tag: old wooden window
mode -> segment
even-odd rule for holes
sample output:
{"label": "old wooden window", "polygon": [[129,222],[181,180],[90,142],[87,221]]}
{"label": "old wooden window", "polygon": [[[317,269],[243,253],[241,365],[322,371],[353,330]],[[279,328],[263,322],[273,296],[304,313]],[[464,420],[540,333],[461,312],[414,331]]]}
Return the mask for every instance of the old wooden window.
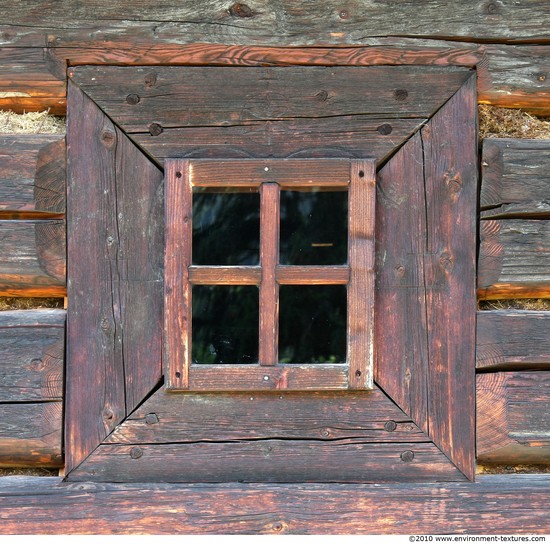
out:
{"label": "old wooden window", "polygon": [[[168,365],[166,380],[170,389],[220,390],[273,389],[306,390],[363,389],[372,387],[374,292],[374,234],[375,164],[373,160],[309,159],[249,160],[176,160],[166,160],[165,317],[165,354]],[[247,190],[259,193],[259,257],[257,266],[213,266],[216,256],[200,255],[210,266],[193,264],[193,190],[197,188]],[[313,265],[280,264],[281,225],[280,215],[281,203],[287,191],[310,191],[315,188],[325,191],[345,191],[347,198],[348,234],[346,243],[350,257],[330,265],[323,265],[313,257]],[[347,286],[347,330],[341,331],[347,352],[332,355],[335,361],[310,363],[300,360],[281,361],[279,335],[279,308],[282,303],[284,317],[293,303],[290,296],[279,297],[279,286],[296,286],[302,293],[306,286]],[[236,349],[238,359],[215,359],[211,365],[203,349],[198,355],[199,336],[191,332],[196,328],[193,306],[201,286],[217,286],[228,291],[230,286],[259,286],[259,304],[254,304],[254,291],[250,293],[252,312],[258,311],[258,346],[247,346],[249,353]],[[244,335],[254,337],[254,318],[247,331],[239,330],[218,340],[208,336],[204,346],[211,345],[213,353],[224,349],[223,343],[238,344]],[[237,306],[243,292],[225,303]],[[211,322],[203,326],[206,330],[217,325]],[[338,311],[338,306],[327,309],[327,313]],[[300,329],[300,319],[294,321],[294,327]],[[238,323],[244,316],[237,316],[232,319]],[[256,365],[242,364],[244,358]],[[336,201],[337,192],[328,194]],[[219,312],[218,320],[227,319]],[[232,236],[243,236],[238,231]]]}
{"label": "old wooden window", "polygon": [[[370,482],[463,480],[474,475],[474,371],[477,162],[475,71],[461,66],[359,66],[365,61],[352,50],[287,50],[274,67],[272,50],[257,49],[250,55],[231,48],[200,46],[188,66],[79,66],[68,69],[68,304],[66,452],[68,480],[207,482],[261,481],[280,482]],[[365,270],[332,262],[294,261],[283,212],[278,237],[274,211],[288,207],[285,184],[301,177],[305,162],[310,180],[322,186],[330,168],[344,168],[346,173],[330,176],[333,180],[350,180],[349,250],[356,244]],[[368,363],[357,385],[354,356],[342,364],[291,363],[282,321],[296,318],[281,308],[310,289],[345,289],[348,280],[350,322],[373,327],[373,343],[366,342],[361,365],[369,362],[369,348],[375,346],[371,390]],[[192,260],[192,222],[184,221],[190,200],[177,195],[204,180],[215,185],[223,178],[233,190],[240,183],[251,186],[258,206],[259,242],[266,253],[255,261]],[[262,322],[247,327],[267,332],[257,335],[258,355],[233,366],[216,360],[196,365],[190,362],[188,325],[193,304],[184,295],[195,288],[197,301],[213,290],[232,292],[263,314]],[[367,263],[372,257],[372,237],[353,234],[354,217],[368,232],[373,204],[377,208],[374,223],[374,267]],[[280,357],[275,357],[274,328],[277,284],[280,299]],[[374,268],[374,322],[371,317],[369,269]],[[339,285],[285,285],[286,282],[343,282]],[[223,164],[223,176],[207,173]],[[226,286],[227,280],[251,284]]]}

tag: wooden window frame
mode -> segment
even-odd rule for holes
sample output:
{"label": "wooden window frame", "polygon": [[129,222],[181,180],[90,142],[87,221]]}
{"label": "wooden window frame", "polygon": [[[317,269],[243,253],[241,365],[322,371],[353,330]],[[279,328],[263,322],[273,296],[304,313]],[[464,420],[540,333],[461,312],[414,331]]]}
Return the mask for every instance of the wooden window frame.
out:
{"label": "wooden window frame", "polygon": [[[222,391],[286,389],[294,390],[371,389],[373,385],[374,331],[374,245],[376,177],[374,160],[306,159],[253,160],[190,160],[174,159],[165,161],[165,337],[166,387],[171,390]],[[278,364],[278,299],[279,285],[347,285],[347,354],[345,364]],[[193,364],[191,359],[192,285],[259,285],[259,365]],[[192,266],[192,201],[193,187],[206,187],[256,189],[260,194],[260,266]],[[331,266],[291,266],[279,264],[280,215],[280,189],[346,189],[348,194],[348,264]]]}

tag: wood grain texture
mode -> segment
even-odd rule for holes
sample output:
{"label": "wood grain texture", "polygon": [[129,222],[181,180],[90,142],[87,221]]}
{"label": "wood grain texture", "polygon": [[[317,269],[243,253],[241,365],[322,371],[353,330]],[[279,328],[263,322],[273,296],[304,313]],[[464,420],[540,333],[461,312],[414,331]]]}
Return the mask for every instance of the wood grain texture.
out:
{"label": "wood grain texture", "polygon": [[483,171],[480,200],[481,218],[550,218],[550,142],[546,140],[508,139],[484,139],[483,144],[482,166]]}
{"label": "wood grain texture", "polygon": [[101,445],[88,459],[86,464],[71,473],[71,481],[85,481],[91,478],[97,481],[117,482],[142,481],[200,483],[219,482],[264,482],[283,483],[326,482],[328,473],[332,482],[346,482],[455,481],[465,478],[432,443],[371,443],[360,440],[338,440],[326,442],[302,440],[301,441],[274,440],[225,443],[170,444],[129,446],[125,445]]}
{"label": "wood grain texture", "polygon": [[0,135],[0,218],[6,219],[62,216],[65,210],[65,141],[63,135],[51,134]]}
{"label": "wood grain texture", "polygon": [[[169,484],[101,484],[85,483],[63,484],[59,478],[6,477],[0,481],[0,495],[4,534],[237,534],[315,534],[457,534],[484,533],[488,524],[499,533],[508,534],[525,533],[544,535],[550,518],[547,509],[550,480],[547,475],[484,475],[476,483],[402,484],[363,485],[319,484],[266,485],[256,484],[193,485]],[[350,514],[350,500],[355,506]]]}
{"label": "wood grain texture", "polygon": [[244,484],[206,485],[134,484],[102,484],[84,483],[62,484],[58,478],[35,478],[7,477],[0,480],[0,500],[4,534],[205,534],[273,534],[313,534],[483,534],[489,525],[497,534],[545,534],[550,520],[547,505],[550,498],[550,478],[546,475],[488,475],[479,477],[476,483],[401,484],[373,485],[309,484],[275,485]]}
{"label": "wood grain texture", "polygon": [[277,183],[268,182],[261,185],[260,190],[261,205],[260,210],[260,247],[261,281],[259,291],[259,362],[261,366],[272,367],[276,366],[278,362],[279,316],[279,286],[276,280],[276,267],[279,261],[280,215],[280,189]]}
{"label": "wood grain texture", "polygon": [[486,463],[505,463],[509,465],[528,463],[550,463],[550,410],[548,400],[550,389],[550,376],[548,372],[502,372],[482,374],[477,375],[477,447],[478,461]]}
{"label": "wood grain texture", "polygon": [[36,466],[51,467],[61,466],[63,462],[62,451],[62,430],[63,426],[62,413],[62,402],[39,402],[37,403],[22,403],[0,404],[0,467]]}
{"label": "wood grain texture", "polygon": [[483,311],[477,313],[476,368],[488,371],[520,369],[550,368],[550,312],[540,312],[516,310],[504,310],[500,311]]}
{"label": "wood grain texture", "polygon": [[[164,129],[175,128],[238,125],[261,121],[280,121],[297,118],[313,119],[362,115],[373,118],[425,118],[442,105],[445,99],[463,84],[472,72],[463,67],[373,66],[364,67],[344,66],[322,67],[287,66],[283,67],[210,67],[206,70],[202,67],[167,67],[159,66],[154,68],[154,84],[148,85],[145,78],[151,79],[150,70],[116,66],[83,66],[70,69],[71,80],[80,87],[127,133],[150,132],[153,121]],[[396,89],[407,90],[407,95],[404,100],[396,94]]]}
{"label": "wood grain texture", "polygon": [[368,389],[373,387],[375,299],[374,285],[375,281],[375,214],[376,192],[376,161],[364,161],[358,160],[351,163],[350,172],[351,179],[348,198],[348,242],[350,277],[347,292],[347,358],[349,369],[349,389]]}
{"label": "wood grain texture", "polygon": [[253,266],[189,266],[189,280],[192,285],[259,285],[261,282],[261,268]]}
{"label": "wood grain texture", "polygon": [[478,298],[483,299],[516,298],[550,298],[550,220],[527,220],[511,219],[509,220],[489,220],[480,222],[480,243],[478,267]]}
{"label": "wood grain texture", "polygon": [[61,400],[63,393],[64,350],[65,342],[65,310],[60,310],[0,311],[0,402],[23,402],[49,400]]}
{"label": "wood grain texture", "polygon": [[66,260],[65,253],[65,222],[61,220],[30,220],[20,221],[0,220],[0,237],[2,250],[0,254],[0,296],[13,296],[62,297],[66,294],[65,281]]}
{"label": "wood grain texture", "polygon": [[346,187],[350,184],[349,169],[349,161],[332,159],[277,160],[259,159],[252,159],[244,161],[205,160],[191,160],[190,165],[190,179],[193,186],[198,187],[258,187],[263,183],[276,182],[280,188],[291,189],[318,187],[321,189],[333,187]]}
{"label": "wood grain texture", "polygon": [[350,270],[349,266],[309,266],[284,265],[276,267],[276,278],[278,283],[282,285],[344,285],[348,284],[350,275]]}
{"label": "wood grain texture", "polygon": [[189,280],[189,267],[192,262],[192,191],[188,161],[178,160],[171,160],[166,162],[165,185],[165,238],[164,259],[165,265],[164,288],[164,341],[165,379],[167,388],[187,389],[189,385],[189,368],[191,364],[192,308],[192,292]]}
{"label": "wood grain texture", "polygon": [[163,227],[162,202],[162,175],[80,90],[71,85],[69,90],[68,141],[68,220],[72,226],[69,232],[68,248],[69,260],[68,364],[67,373],[67,467],[70,471],[142,400],[159,381],[161,374],[162,288],[163,271],[162,252]]}
{"label": "wood grain texture", "polygon": [[426,234],[427,251],[425,256],[426,306],[429,364],[427,377],[428,391],[429,435],[439,447],[471,480],[475,475],[475,323],[477,302],[475,289],[476,273],[476,225],[478,185],[476,82],[474,75],[432,118],[421,132],[423,151],[427,217]]}
{"label": "wood grain texture", "polygon": [[334,440],[357,439],[375,442],[426,442],[426,436],[381,390],[376,387],[370,391],[340,393],[336,392],[315,392],[305,393],[282,391],[245,393],[241,392],[219,393],[187,393],[183,395],[174,395],[159,389],[106,438],[105,443],[133,445],[148,443],[155,444],[278,439],[289,440]]}
{"label": "wood grain texture", "polygon": [[377,176],[376,230],[375,338],[376,348],[374,371],[375,381],[416,423],[424,432],[428,432],[427,406],[425,400],[427,396],[427,384],[426,377],[428,361],[425,282],[424,275],[424,255],[426,251],[426,209],[421,135],[417,133],[395,153],[391,160],[382,167]]}

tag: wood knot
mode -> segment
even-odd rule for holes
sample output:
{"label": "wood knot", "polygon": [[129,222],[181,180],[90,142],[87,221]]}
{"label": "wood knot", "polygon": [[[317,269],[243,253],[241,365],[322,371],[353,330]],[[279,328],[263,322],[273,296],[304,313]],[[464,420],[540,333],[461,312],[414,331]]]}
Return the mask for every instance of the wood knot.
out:
{"label": "wood knot", "polygon": [[136,446],[130,450],[130,457],[133,459],[138,459],[142,457],[143,455],[143,451],[140,447]]}
{"label": "wood knot", "polygon": [[446,272],[451,273],[454,268],[454,261],[451,254],[448,252],[444,252],[440,255],[439,259],[439,263],[441,268],[446,271]]}
{"label": "wood knot", "polygon": [[146,88],[150,88],[156,86],[157,82],[157,75],[155,72],[151,72],[146,75],[144,79],[144,83]]}
{"label": "wood knot", "polygon": [[315,94],[315,98],[320,101],[325,101],[328,99],[329,95],[329,94],[326,90],[322,90]]}
{"label": "wood knot", "polygon": [[103,411],[103,419],[107,421],[111,421],[113,420],[115,415],[112,409],[110,408],[105,408]]}
{"label": "wood knot", "polygon": [[410,450],[408,450],[401,453],[400,457],[403,462],[408,463],[412,462],[414,459],[414,452]]}
{"label": "wood knot", "polygon": [[444,181],[449,190],[450,194],[453,199],[456,199],[462,190],[463,185],[463,181],[459,173],[452,172],[444,173]]}
{"label": "wood knot", "polygon": [[393,129],[391,125],[389,124],[382,124],[377,128],[377,132],[382,135],[390,135]]}
{"label": "wood knot", "polygon": [[152,136],[157,136],[163,133],[163,128],[160,124],[156,123],[151,123],[149,126],[149,131]]}
{"label": "wood knot", "polygon": [[349,11],[345,9],[342,9],[339,13],[339,17],[344,20],[349,19],[350,15]]}
{"label": "wood knot", "polygon": [[403,89],[397,89],[394,93],[395,99],[399,101],[403,101],[407,99],[408,97],[408,91]]}
{"label": "wood knot", "polygon": [[116,141],[116,135],[114,131],[108,129],[103,131],[102,132],[100,136],[100,140],[105,147],[109,149],[110,148],[111,148],[115,145]]}
{"label": "wood knot", "polygon": [[245,18],[250,18],[255,16],[256,14],[248,5],[241,3],[234,3],[228,10],[229,14],[234,17]]}

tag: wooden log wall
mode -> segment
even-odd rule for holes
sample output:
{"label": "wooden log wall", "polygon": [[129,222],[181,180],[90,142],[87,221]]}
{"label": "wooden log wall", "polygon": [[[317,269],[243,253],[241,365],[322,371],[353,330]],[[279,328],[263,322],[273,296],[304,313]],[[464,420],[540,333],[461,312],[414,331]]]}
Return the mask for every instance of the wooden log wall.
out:
{"label": "wooden log wall", "polygon": [[[458,64],[477,67],[479,103],[526,109],[537,114],[550,115],[550,48],[547,30],[550,20],[546,2],[539,0],[523,3],[478,0],[429,2],[421,10],[411,3],[380,2],[368,4],[313,1],[298,9],[293,3],[256,0],[244,4],[212,0],[196,6],[178,2],[106,2],[83,3],[73,0],[57,4],[40,0],[25,3],[16,13],[6,0],[0,0],[0,8],[10,13],[9,21],[0,23],[0,108],[22,112],[49,109],[51,113],[66,113],[66,67],[86,64],[153,65],[231,65],[236,61],[287,65],[289,47],[315,45],[301,61],[327,66],[345,64],[352,56],[358,64]],[[550,203],[549,190],[550,142],[521,140],[487,140],[483,143],[478,295],[480,299],[550,297]],[[477,328],[478,404],[478,460],[501,462],[548,462],[548,389],[545,371],[550,368],[550,312],[509,311],[479,311]],[[63,296],[65,292],[65,143],[62,136],[10,136],[0,136],[0,296]],[[0,428],[0,465],[25,464],[59,465],[61,457],[60,380],[54,388],[51,375],[59,376],[64,314],[59,310],[54,314],[10,312],[0,316],[0,335],[9,354],[0,363],[19,370],[1,373],[0,391],[0,407],[6,415]],[[19,457],[3,454],[10,439]]]}

